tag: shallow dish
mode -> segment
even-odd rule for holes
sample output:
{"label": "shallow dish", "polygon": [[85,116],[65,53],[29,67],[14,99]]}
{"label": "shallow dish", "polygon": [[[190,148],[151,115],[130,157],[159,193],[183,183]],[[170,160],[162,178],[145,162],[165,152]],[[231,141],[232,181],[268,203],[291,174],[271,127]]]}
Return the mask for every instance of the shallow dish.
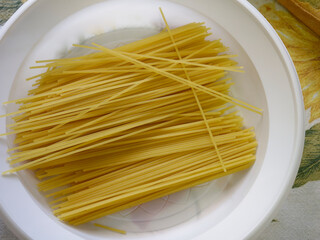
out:
{"label": "shallow dish", "polygon": [[[202,202],[195,196],[191,205],[176,211],[168,210],[169,214],[153,219],[142,219],[150,224],[148,229],[139,229],[131,223],[126,216],[109,218],[107,223],[129,231],[125,237],[118,234],[98,229],[89,224],[78,227],[70,227],[58,221],[51,213],[43,197],[36,191],[34,179],[25,171],[15,176],[0,177],[0,188],[2,192],[0,197],[1,215],[11,229],[22,239],[122,239],[209,239],[214,237],[218,239],[245,239],[254,237],[271,218],[276,209],[291,187],[299,165],[304,142],[303,102],[299,83],[294,67],[286,50],[276,33],[263,17],[247,1],[215,1],[203,0],[199,1],[115,0],[104,1],[100,0],[80,0],[58,1],[41,0],[29,1],[9,20],[0,39],[0,57],[1,87],[0,101],[24,96],[31,86],[23,79],[37,73],[28,69],[36,60],[60,57],[70,50],[72,43],[78,43],[97,34],[122,29],[148,28],[156,31],[164,27],[157,7],[162,7],[172,28],[186,23],[204,21],[208,27],[212,27],[213,38],[221,38],[223,43],[230,47],[230,52],[238,54],[237,62],[245,68],[245,74],[231,74],[235,82],[232,93],[235,97],[264,109],[263,117],[241,110],[246,125],[255,127],[259,144],[256,164],[249,170],[212,183],[207,187],[211,191],[203,190],[201,196]],[[5,161],[7,145],[11,140],[2,138],[0,142],[0,171],[8,170],[9,166]],[[6,119],[0,119],[0,132],[5,132]],[[190,211],[196,204],[204,204],[200,211]],[[2,107],[0,115],[10,110]]]}

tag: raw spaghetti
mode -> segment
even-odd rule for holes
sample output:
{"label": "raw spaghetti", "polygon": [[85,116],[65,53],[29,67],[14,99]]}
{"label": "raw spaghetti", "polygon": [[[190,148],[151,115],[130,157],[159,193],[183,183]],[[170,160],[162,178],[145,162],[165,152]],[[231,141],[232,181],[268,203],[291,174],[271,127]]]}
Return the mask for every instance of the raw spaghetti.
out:
{"label": "raw spaghetti", "polygon": [[243,72],[231,58],[235,56],[223,53],[228,49],[218,40],[210,41],[206,39],[210,34],[203,23],[191,23],[171,30],[163,15],[166,28],[158,34],[111,50],[95,43],[91,46],[74,45],[75,47],[94,49],[94,53],[78,57],[38,61],[41,65],[33,68],[46,68],[43,73],[28,79],[35,81],[34,87],[26,98],[6,102],[20,104],[19,110],[5,116],[12,116],[14,123],[7,126],[11,131],[2,135],[15,134],[15,147],[8,150],[10,154],[9,160],[13,168],[4,173],[10,173],[27,169],[32,170],[40,181],[39,190],[44,192],[49,199],[54,214],[61,220],[74,225],[79,225],[118,211],[233,173],[249,168],[254,162],[257,144],[253,128],[243,128],[242,119],[233,109],[235,105],[261,114],[262,110],[230,96],[229,89],[232,84],[231,80],[225,77],[228,71]]}

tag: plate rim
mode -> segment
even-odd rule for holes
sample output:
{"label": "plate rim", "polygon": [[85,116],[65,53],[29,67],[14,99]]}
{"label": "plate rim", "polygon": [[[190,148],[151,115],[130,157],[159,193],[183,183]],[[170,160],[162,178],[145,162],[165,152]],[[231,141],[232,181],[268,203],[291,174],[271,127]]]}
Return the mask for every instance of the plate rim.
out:
{"label": "plate rim", "polygon": [[[282,190],[278,196],[272,207],[260,222],[254,227],[253,231],[249,232],[243,239],[252,239],[261,233],[268,225],[267,223],[271,221],[274,216],[280,208],[291,190],[297,174],[300,164],[304,148],[305,132],[304,126],[305,120],[305,111],[303,97],[299,78],[296,69],[289,53],[276,31],[263,15],[247,0],[235,0],[236,3],[254,20],[260,25],[262,30],[279,54],[281,61],[286,68],[286,72],[290,78],[290,84],[293,91],[293,97],[295,105],[295,113],[297,124],[297,128],[295,134],[295,139],[291,156],[295,156],[295,159],[292,159],[291,168],[287,170],[287,177],[284,179],[287,181],[282,183]],[[210,229],[195,239],[198,240],[205,240],[209,237],[214,237],[210,233]]]}

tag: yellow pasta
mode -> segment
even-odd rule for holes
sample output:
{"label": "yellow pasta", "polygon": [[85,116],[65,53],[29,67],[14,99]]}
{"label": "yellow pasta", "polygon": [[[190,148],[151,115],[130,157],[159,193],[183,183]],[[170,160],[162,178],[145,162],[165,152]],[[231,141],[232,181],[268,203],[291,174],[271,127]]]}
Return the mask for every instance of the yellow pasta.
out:
{"label": "yellow pasta", "polygon": [[[158,34],[114,49],[110,49],[94,43],[90,46],[75,45],[75,47],[95,49],[94,53],[78,57],[36,61],[42,65],[31,68],[45,68],[44,72],[28,79],[35,81],[34,88],[29,91],[29,97],[6,102],[6,104],[19,104],[19,110],[6,114],[15,121],[7,126],[10,131],[4,135],[15,134],[14,147],[8,150],[10,154],[9,160],[12,167],[3,174],[24,170],[33,171],[39,180],[38,188],[48,197],[54,213],[59,219],[70,224],[77,225],[91,221],[104,216],[220,177],[249,168],[254,163],[257,144],[253,128],[244,129],[241,117],[237,115],[234,105],[248,109],[261,115],[262,110],[228,95],[232,81],[226,77],[228,71],[242,72],[242,68],[232,59],[236,55],[224,54],[227,48],[218,40],[210,41],[206,39],[210,34],[203,23],[191,23],[171,30],[161,10],[166,28]],[[126,232],[101,225],[94,225],[122,233]]]}
{"label": "yellow pasta", "polygon": [[126,231],[118,229],[117,229],[107,226],[96,223],[94,223],[95,226],[109,230],[115,232],[123,234],[126,234]]}

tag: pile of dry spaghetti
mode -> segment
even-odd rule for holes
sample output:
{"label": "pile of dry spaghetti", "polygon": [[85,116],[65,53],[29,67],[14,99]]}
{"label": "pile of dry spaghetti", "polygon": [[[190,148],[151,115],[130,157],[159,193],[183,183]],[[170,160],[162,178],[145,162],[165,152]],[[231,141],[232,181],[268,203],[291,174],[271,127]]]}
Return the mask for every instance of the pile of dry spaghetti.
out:
{"label": "pile of dry spaghetti", "polygon": [[207,41],[208,29],[201,23],[192,23],[170,30],[169,26],[159,34],[112,50],[96,44],[89,46],[75,46],[96,49],[95,53],[79,57],[39,61],[47,71],[32,78],[35,82],[35,88],[29,91],[30,96],[12,102],[20,105],[19,111],[8,114],[16,121],[8,126],[12,130],[7,134],[15,134],[15,147],[11,149],[10,164],[14,166],[7,173],[31,168],[40,180],[39,187],[50,199],[55,214],[58,218],[71,224],[78,225],[121,210],[248,168],[254,163],[257,143],[253,129],[243,129],[242,118],[232,111],[234,104],[259,113],[261,110],[229,96],[230,79],[224,77],[228,71],[242,71],[231,58],[235,56],[223,54],[227,49],[219,40]]}

